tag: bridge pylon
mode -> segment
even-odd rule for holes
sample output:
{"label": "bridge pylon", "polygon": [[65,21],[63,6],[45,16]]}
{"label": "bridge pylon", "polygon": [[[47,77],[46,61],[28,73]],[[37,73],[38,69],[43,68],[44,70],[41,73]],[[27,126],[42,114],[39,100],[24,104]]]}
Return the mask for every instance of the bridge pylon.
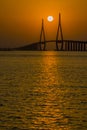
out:
{"label": "bridge pylon", "polygon": [[40,36],[40,50],[44,51],[43,50],[45,51],[46,49],[46,40],[45,36],[44,23],[44,19],[42,19],[42,23]]}
{"label": "bridge pylon", "polygon": [[[59,19],[57,32],[56,39],[56,47],[57,51],[62,51],[63,49],[63,35],[61,22],[61,14],[59,12]],[[60,46],[60,50],[59,47],[59,43],[61,43]],[[60,34],[60,38],[59,40],[59,36]]]}

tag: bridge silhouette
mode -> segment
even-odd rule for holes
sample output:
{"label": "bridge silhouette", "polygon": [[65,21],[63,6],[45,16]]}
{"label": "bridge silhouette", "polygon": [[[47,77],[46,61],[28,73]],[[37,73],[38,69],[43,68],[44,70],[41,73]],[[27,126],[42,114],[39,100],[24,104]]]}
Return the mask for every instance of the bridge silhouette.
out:
{"label": "bridge silhouette", "polygon": [[42,51],[46,51],[47,49],[47,43],[51,43],[51,42],[55,43],[56,47],[56,49],[54,50],[59,51],[87,51],[87,41],[73,40],[64,40],[63,35],[62,27],[61,22],[61,15],[59,12],[59,18],[57,31],[55,40],[46,40],[45,30],[44,25],[44,19],[42,19],[42,23],[41,28],[40,38],[39,42],[32,43],[28,45],[21,47],[13,49],[16,50],[31,50]]}
{"label": "bridge silhouette", "polygon": [[[44,26],[44,19],[42,19],[42,23],[40,37],[40,42],[38,42],[39,48],[38,49],[42,51],[44,51],[48,48],[46,48],[46,43],[53,42],[57,43],[56,44],[56,50],[59,51],[87,51],[87,41],[82,41],[68,40],[64,40],[63,35],[61,21],[61,15],[59,12],[59,19],[57,32],[56,36],[56,40],[48,40],[47,42],[46,38]],[[60,35],[60,40],[59,38]]]}

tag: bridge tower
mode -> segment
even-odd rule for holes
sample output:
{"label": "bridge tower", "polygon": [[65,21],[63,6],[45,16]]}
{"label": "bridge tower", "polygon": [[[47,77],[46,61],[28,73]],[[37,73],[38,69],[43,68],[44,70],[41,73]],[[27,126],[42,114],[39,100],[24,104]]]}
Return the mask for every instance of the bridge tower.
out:
{"label": "bridge tower", "polygon": [[44,23],[44,19],[42,19],[42,24],[40,36],[40,50],[44,50],[45,52],[46,46],[46,41],[45,36]]}
{"label": "bridge tower", "polygon": [[[63,35],[61,22],[61,14],[59,12],[59,19],[57,32],[56,39],[56,48],[58,52],[60,50],[61,52],[63,49]],[[59,50],[59,45],[60,45],[60,49]],[[60,35],[60,39],[59,41],[59,37]]]}

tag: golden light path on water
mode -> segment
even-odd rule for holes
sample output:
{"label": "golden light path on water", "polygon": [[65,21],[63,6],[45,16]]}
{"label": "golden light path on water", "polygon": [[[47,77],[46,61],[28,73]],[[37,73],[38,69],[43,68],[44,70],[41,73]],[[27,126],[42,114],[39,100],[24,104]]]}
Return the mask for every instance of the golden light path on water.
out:
{"label": "golden light path on water", "polygon": [[87,76],[86,72],[87,68],[87,55],[86,53],[78,52],[79,53],[71,52],[57,52],[46,51],[42,52],[7,52],[5,53],[1,52],[0,59],[1,64],[0,65],[0,70],[1,74],[0,81],[0,116],[1,120],[0,125],[0,129],[4,129],[8,130],[9,129],[13,130],[17,129],[22,130],[22,129],[31,130],[35,129],[36,130],[78,130],[83,129],[85,130],[87,127],[86,119],[87,108],[87,104],[86,106],[87,100]]}
{"label": "golden light path on water", "polygon": [[[64,97],[64,94],[67,93],[62,91],[64,90],[60,90],[62,89],[57,87],[63,82],[60,73],[56,70],[58,64],[61,64],[58,62],[60,62],[58,58],[51,57],[51,56],[53,52],[48,53],[48,54],[44,52],[43,58],[42,59],[41,64],[44,64],[42,65],[41,66],[41,73],[39,77],[38,76],[39,81],[39,85],[40,87],[35,89],[35,92],[39,94],[37,95],[40,95],[40,98],[36,98],[37,108],[38,106],[38,113],[36,111],[35,115],[38,114],[37,119],[34,122],[35,125],[37,126],[37,125],[41,127],[43,126],[44,129],[56,129],[63,130],[61,129],[68,130],[69,130],[69,126],[67,126],[68,122],[68,119],[62,114],[64,114],[62,110],[63,108],[62,103],[64,102],[62,96]],[[67,104],[68,103],[65,103],[65,107]]]}

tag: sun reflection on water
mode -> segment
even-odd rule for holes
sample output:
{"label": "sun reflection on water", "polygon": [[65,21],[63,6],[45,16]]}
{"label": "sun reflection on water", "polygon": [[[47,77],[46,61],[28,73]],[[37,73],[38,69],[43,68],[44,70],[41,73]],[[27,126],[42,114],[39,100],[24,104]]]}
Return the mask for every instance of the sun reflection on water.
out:
{"label": "sun reflection on water", "polygon": [[47,53],[46,51],[46,56],[44,51],[44,53],[45,57],[44,55],[42,59],[41,69],[40,82],[43,82],[43,85],[48,86],[46,85],[51,86],[58,84],[56,85],[58,85],[61,78],[60,73],[59,75],[57,68],[59,67],[57,67],[59,62],[58,57],[56,60],[56,57],[52,57],[51,55],[55,52],[49,52]]}
{"label": "sun reflection on water", "polygon": [[41,74],[39,76],[39,87],[35,87],[37,88],[33,91],[36,93],[38,93],[39,97],[37,96],[36,95],[35,102],[36,106],[36,110],[35,114],[37,114],[37,118],[34,121],[34,125],[35,123],[36,127],[42,127],[44,129],[57,129],[61,130],[63,129],[68,130],[67,123],[68,125],[68,120],[65,116],[64,118],[64,114],[62,110],[62,103],[64,102],[61,96],[65,95],[59,86],[62,79],[60,73],[58,73],[57,66],[59,63],[59,62],[58,58],[50,56],[51,54],[52,56],[54,52],[49,52],[47,55],[47,51],[45,56],[45,51],[43,56],[40,71],[41,69]]}
{"label": "sun reflection on water", "polygon": [[46,51],[44,52],[8,52],[4,53],[1,59],[0,70],[1,74],[0,81],[1,86],[0,87],[0,121],[0,129],[7,129],[11,130],[13,129],[40,130],[78,130],[83,129],[85,130],[87,127],[87,113],[87,107],[86,103],[87,95],[87,74],[86,72],[87,68],[87,64],[86,60],[87,56],[82,56],[84,55],[81,51],[81,54],[70,52],[67,55],[67,52],[50,52]]}

